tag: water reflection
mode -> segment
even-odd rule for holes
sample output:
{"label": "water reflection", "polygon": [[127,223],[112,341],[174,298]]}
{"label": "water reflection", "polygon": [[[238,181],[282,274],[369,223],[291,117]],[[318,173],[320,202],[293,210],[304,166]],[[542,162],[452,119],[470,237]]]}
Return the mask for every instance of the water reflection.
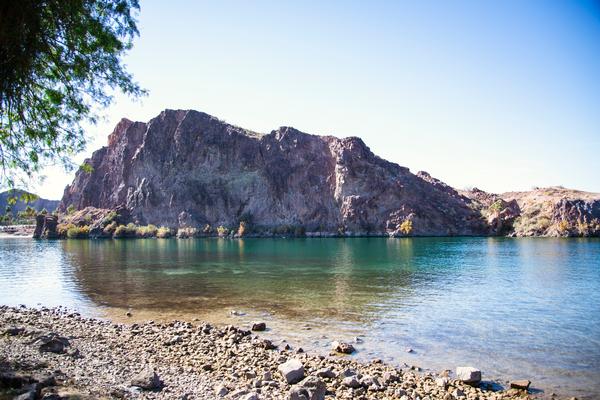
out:
{"label": "water reflection", "polygon": [[205,240],[130,240],[98,241],[65,241],[61,243],[69,259],[82,292],[96,303],[113,307],[170,310],[177,308],[179,312],[201,313],[217,309],[247,307],[291,318],[326,317],[365,322],[375,319],[382,303],[399,293],[410,296],[415,291],[410,287],[444,277],[440,274],[431,274],[425,281],[412,261],[416,257],[425,257],[428,251],[427,245],[415,250],[412,240],[351,239],[261,240],[254,239],[242,240],[209,239]]}
{"label": "water reflection", "polygon": [[[230,308],[249,312],[248,318],[263,317],[273,329],[309,348],[326,349],[330,340],[365,335],[356,357],[381,357],[390,361],[425,365],[435,369],[452,368],[461,363],[482,367],[487,377],[530,378],[537,387],[592,398],[600,392],[600,239],[421,238],[413,239],[347,239],[144,240],[64,241],[0,240],[0,303],[74,306],[88,314],[124,317],[124,309],[133,308],[135,318],[176,318],[228,319],[235,324],[249,321],[228,316]],[[406,346],[417,350],[413,354],[404,353]]]}

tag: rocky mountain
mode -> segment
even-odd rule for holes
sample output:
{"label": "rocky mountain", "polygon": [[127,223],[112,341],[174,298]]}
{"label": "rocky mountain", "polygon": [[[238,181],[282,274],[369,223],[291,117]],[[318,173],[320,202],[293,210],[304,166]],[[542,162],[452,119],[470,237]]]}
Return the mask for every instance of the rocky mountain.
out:
{"label": "rocky mountain", "polygon": [[[17,212],[24,211],[28,205],[29,206],[38,211],[45,209],[50,212],[54,211],[59,205],[59,200],[50,200],[41,198],[38,196],[22,190],[12,189],[0,193],[0,209],[3,214],[7,206],[10,205],[12,213],[16,214]],[[23,198],[24,193],[35,199],[32,201],[24,201]],[[14,199],[17,201],[13,204],[11,204],[10,199]]]}
{"label": "rocky mountain", "polygon": [[[525,223],[521,210],[529,210],[525,195],[515,194],[495,195],[476,190],[462,193],[423,172],[413,174],[406,168],[379,158],[357,137],[342,138],[307,134],[290,127],[282,127],[267,134],[260,134],[231,125],[204,113],[188,110],[166,110],[146,123],[121,120],[109,137],[107,146],[95,152],[87,162],[94,170],[90,173],[80,169],[71,185],[66,188],[59,208],[64,211],[70,204],[79,210],[123,210],[128,219],[135,224],[152,224],[174,228],[228,227],[236,230],[240,223],[261,234],[304,232],[314,235],[509,235]],[[590,222],[596,217],[597,202],[581,206],[581,213],[591,207]],[[530,232],[524,228],[517,233]],[[570,216],[577,212],[565,211]]]}

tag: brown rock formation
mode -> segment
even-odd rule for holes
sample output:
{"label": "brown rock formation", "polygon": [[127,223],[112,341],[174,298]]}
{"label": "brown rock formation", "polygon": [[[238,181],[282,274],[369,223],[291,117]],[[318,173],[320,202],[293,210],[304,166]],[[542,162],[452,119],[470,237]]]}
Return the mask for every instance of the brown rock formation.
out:
{"label": "brown rock formation", "polygon": [[71,204],[80,209],[91,207],[110,209],[123,206],[128,209],[134,222],[179,227],[225,226],[235,229],[242,219],[261,229],[274,229],[281,226],[302,227],[308,232],[322,232],[388,235],[475,235],[488,233],[488,229],[479,212],[472,207],[471,200],[425,173],[414,175],[408,169],[375,156],[359,137],[341,138],[311,135],[286,126],[263,135],[230,125],[199,111],[167,110],[147,123],[135,122],[123,119],[109,137],[108,146],[96,151],[88,162],[94,169],[90,174],[79,170],[73,183],[65,189],[60,208],[64,210]]}

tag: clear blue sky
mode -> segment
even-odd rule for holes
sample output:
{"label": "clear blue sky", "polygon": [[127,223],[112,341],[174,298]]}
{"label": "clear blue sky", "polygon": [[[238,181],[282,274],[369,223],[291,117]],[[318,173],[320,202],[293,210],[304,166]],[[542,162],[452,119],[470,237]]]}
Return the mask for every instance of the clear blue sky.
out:
{"label": "clear blue sky", "polygon": [[[558,185],[600,192],[600,3],[569,1],[516,1],[311,2],[271,1],[142,1],[139,19],[140,36],[125,61],[137,80],[151,93],[139,103],[119,96],[115,105],[106,111],[107,120],[88,130],[93,139],[81,160],[106,143],[106,137],[121,117],[146,121],[167,107],[202,110],[236,125],[265,133],[285,124],[306,132],[339,136],[360,136],[376,154],[416,171],[423,170],[458,188],[474,186],[490,191],[526,190],[534,186]],[[45,197],[58,198],[73,176],[49,167],[46,182],[37,191]]]}

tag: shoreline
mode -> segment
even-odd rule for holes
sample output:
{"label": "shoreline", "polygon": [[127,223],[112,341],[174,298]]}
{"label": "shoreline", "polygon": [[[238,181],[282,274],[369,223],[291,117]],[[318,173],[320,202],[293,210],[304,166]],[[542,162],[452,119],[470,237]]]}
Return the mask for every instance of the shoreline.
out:
{"label": "shoreline", "polygon": [[[499,386],[485,381],[475,388],[449,376],[447,372],[421,374],[409,368],[398,368],[377,360],[363,363],[339,354],[327,356],[305,353],[298,348],[292,348],[284,341],[278,346],[256,332],[231,326],[214,327],[207,323],[174,321],[160,324],[153,322],[126,324],[85,317],[61,307],[53,309],[0,306],[0,331],[1,367],[6,370],[14,369],[18,376],[32,376],[37,382],[38,393],[56,393],[63,398],[65,393],[77,393],[82,398],[126,398],[245,399],[298,398],[299,393],[312,393],[318,398],[412,399],[416,398],[445,399],[499,399],[522,398],[529,395],[524,390],[510,389],[492,391]],[[304,370],[304,379],[299,382],[287,383],[279,367],[290,360],[300,363]],[[67,344],[57,344],[59,352],[40,352],[40,348],[49,337],[56,342],[66,339]],[[135,386],[140,373],[149,385],[145,390]],[[51,376],[55,384],[40,388]]]}

